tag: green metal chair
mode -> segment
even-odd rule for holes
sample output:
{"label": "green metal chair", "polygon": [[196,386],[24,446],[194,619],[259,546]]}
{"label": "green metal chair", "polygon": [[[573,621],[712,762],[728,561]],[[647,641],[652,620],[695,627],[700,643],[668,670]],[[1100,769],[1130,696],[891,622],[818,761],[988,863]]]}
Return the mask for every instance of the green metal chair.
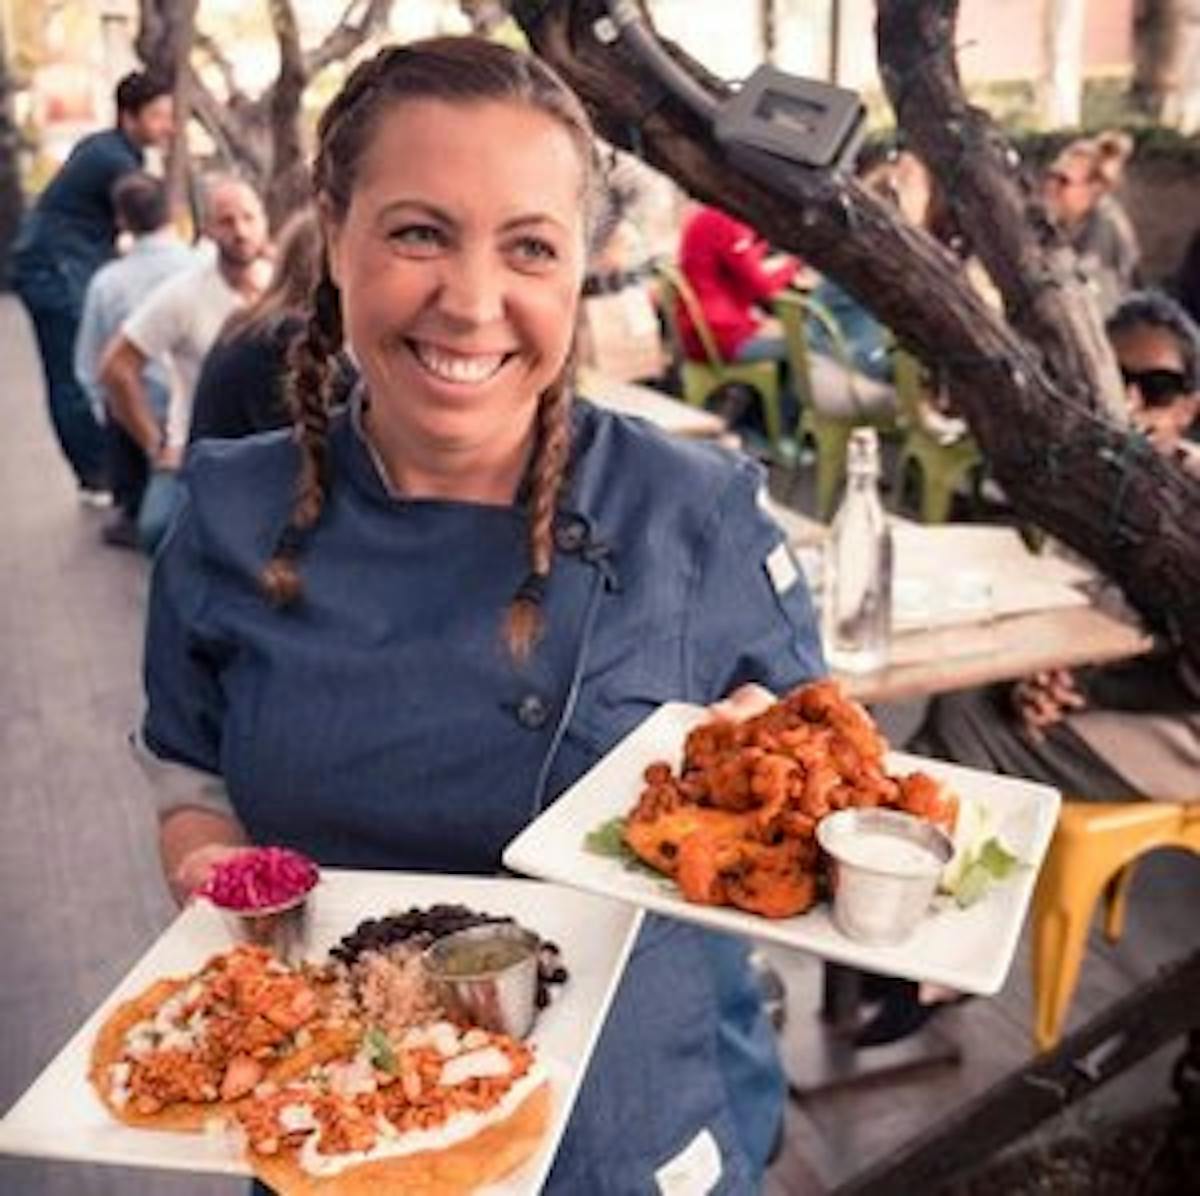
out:
{"label": "green metal chair", "polygon": [[[728,362],[723,358],[695,293],[680,270],[671,263],[659,263],[656,268],[661,305],[673,350],[679,365],[684,402],[704,408],[715,390],[728,383],[741,383],[754,389],[762,406],[764,422],[773,453],[782,455],[783,439],[780,370],[776,361]],[[705,362],[688,359],[678,321],[678,308],[681,304],[684,308],[705,352]]]}
{"label": "green metal chair", "polygon": [[896,499],[898,504],[910,469],[917,470],[920,519],[925,523],[944,523],[949,517],[955,492],[982,464],[983,459],[976,441],[968,434],[948,444],[941,442],[927,430],[920,417],[920,405],[927,389],[922,363],[909,352],[898,346],[893,350],[893,376],[905,429],[896,476]]}
{"label": "green metal chair", "polygon": [[835,416],[822,412],[815,398],[807,323],[810,316],[823,327],[833,348],[833,358],[844,370],[849,393],[853,396],[855,372],[844,336],[833,315],[820,303],[797,292],[785,291],[774,299],[774,309],[784,328],[793,387],[801,405],[798,437],[812,440],[816,453],[816,501],[818,517],[825,522],[832,516],[839,489],[844,479],[846,449],[852,430],[860,426],[874,426],[884,430],[894,429],[892,416],[880,417],[862,413],[847,417]]}

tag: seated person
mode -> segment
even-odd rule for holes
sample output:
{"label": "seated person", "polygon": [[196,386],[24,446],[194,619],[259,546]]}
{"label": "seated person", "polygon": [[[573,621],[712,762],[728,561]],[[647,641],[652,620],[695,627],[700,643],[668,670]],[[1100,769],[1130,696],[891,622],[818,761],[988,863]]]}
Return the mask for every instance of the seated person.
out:
{"label": "seated person", "polygon": [[650,279],[653,273],[649,250],[633,212],[641,197],[643,173],[638,172],[628,154],[618,159],[607,172],[584,282],[577,350],[579,364],[615,381],[639,381],[660,378],[666,367],[662,333]]}
{"label": "seated person", "polygon": [[1127,136],[1116,132],[1070,142],[1060,153],[1044,176],[1043,196],[1048,213],[1058,225],[1077,254],[1083,272],[1103,312],[1109,313],[1124,294],[1137,284],[1140,255],[1136,234],[1127,215],[1113,194],[1133,145]]}
{"label": "seated person", "polygon": [[[307,207],[291,217],[280,232],[270,281],[259,297],[234,311],[226,320],[201,365],[192,403],[189,443],[208,438],[231,439],[290,425],[293,421],[284,392],[290,346],[306,327],[309,299],[319,279],[323,246],[316,212]],[[339,357],[330,401],[336,407],[345,401],[358,376],[348,359]]]}
{"label": "seated person", "polygon": [[[811,350],[810,365],[815,402],[823,414],[846,418],[857,415],[873,418],[895,413],[898,402],[892,384],[891,333],[870,311],[828,277],[813,290],[811,300],[831,316],[841,335],[848,361],[844,361],[826,323],[815,317],[810,317],[807,328]],[[927,228],[933,193],[932,178],[917,156],[904,151],[871,162],[859,170],[860,180],[865,188],[893,202],[909,222]]]}
{"label": "seated person", "polygon": [[[908,750],[977,768],[1047,783],[1075,800],[1116,801],[1148,800],[1195,801],[1200,795],[1200,680],[1180,654],[1151,656],[1081,671],[1049,670],[1016,683],[940,696],[930,704],[924,723],[907,746]],[[1107,322],[1108,332],[1126,383],[1133,421],[1161,453],[1179,456],[1184,467],[1200,476],[1200,450],[1182,439],[1200,412],[1200,330],[1174,301],[1159,292],[1137,292],[1122,302]],[[938,1005],[920,1004],[916,985],[909,982],[883,982],[888,990],[883,1009],[862,1033],[867,1045],[894,1040],[918,1028]]]}
{"label": "seated person", "polygon": [[[770,247],[752,228],[714,207],[698,207],[685,222],[679,250],[679,265],[698,300],[723,358],[727,361],[783,360],[787,354],[781,324],[761,309],[791,282],[799,268],[799,261],[789,257],[770,267],[765,261]],[[691,360],[706,361],[705,349],[684,305],[679,305],[678,320],[686,354]]]}

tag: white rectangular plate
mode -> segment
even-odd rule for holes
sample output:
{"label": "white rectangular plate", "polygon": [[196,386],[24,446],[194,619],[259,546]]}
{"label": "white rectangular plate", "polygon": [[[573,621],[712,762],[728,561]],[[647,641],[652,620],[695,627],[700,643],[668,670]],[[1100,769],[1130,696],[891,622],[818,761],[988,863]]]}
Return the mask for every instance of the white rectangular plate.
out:
{"label": "white rectangular plate", "polygon": [[[327,949],[366,917],[449,901],[497,915],[509,915],[561,948],[570,979],[540,1016],[531,1039],[550,1072],[554,1109],[551,1129],[538,1155],[504,1181],[486,1189],[489,1196],[516,1196],[538,1192],[543,1186],[642,917],[627,905],[533,881],[416,874],[326,870],[313,896],[310,958],[322,959]],[[250,1174],[238,1154],[223,1136],[156,1132],[129,1127],[112,1120],[85,1078],[95,1032],[114,1005],[142,991],[158,978],[192,971],[232,942],[220,914],[204,901],[185,908],[0,1122],[0,1152],[44,1157],[197,1172]]]}
{"label": "white rectangular plate", "polygon": [[1001,839],[1028,866],[994,887],[975,905],[961,910],[951,901],[937,902],[911,939],[895,947],[871,947],[846,938],[833,925],[826,904],[795,918],[773,920],[733,909],[688,903],[671,881],[628,869],[620,860],[595,855],[585,848],[585,835],[608,820],[628,813],[643,790],[642,772],[649,763],[664,759],[677,769],[688,730],[710,717],[705,708],[668,702],[649,717],[508,846],[503,857],[509,868],[624,900],[665,915],[807,951],[836,962],[913,979],[934,981],[968,992],[991,995],[1002,987],[1014,954],[1039,867],[1055,826],[1060,799],[1053,788],[899,753],[888,755],[889,772],[907,772],[919,768],[945,780],[961,795],[991,807]]}

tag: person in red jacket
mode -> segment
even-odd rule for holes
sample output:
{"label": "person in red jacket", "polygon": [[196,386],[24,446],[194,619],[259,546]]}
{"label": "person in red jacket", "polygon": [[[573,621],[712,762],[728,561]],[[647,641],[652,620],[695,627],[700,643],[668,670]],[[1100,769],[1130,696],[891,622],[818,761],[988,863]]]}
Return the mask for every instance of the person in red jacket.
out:
{"label": "person in red jacket", "polygon": [[[765,241],[749,226],[714,207],[697,207],[685,223],[679,250],[679,266],[696,295],[724,360],[760,360],[785,357],[785,343],[779,322],[762,311],[763,306],[790,283],[801,265],[794,258],[785,258],[779,265],[767,266],[764,261],[770,251]],[[705,350],[682,303],[678,315],[685,351],[691,360],[706,361]]]}

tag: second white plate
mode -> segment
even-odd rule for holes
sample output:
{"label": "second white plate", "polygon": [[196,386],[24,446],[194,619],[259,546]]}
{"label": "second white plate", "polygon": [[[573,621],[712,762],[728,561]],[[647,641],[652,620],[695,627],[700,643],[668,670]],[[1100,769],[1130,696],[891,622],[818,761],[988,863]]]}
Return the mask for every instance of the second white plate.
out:
{"label": "second white plate", "polygon": [[[313,896],[310,958],[317,959],[362,919],[440,902],[459,903],[496,915],[507,915],[559,945],[571,977],[540,1016],[531,1037],[551,1076],[553,1124],[539,1153],[515,1173],[487,1189],[488,1196],[528,1196],[541,1191],[640,923],[640,915],[628,906],[526,880],[397,873],[326,870]],[[226,1136],[158,1132],[131,1127],[113,1120],[85,1078],[92,1046],[98,1028],[115,1004],[141,991],[159,977],[187,973],[232,944],[221,915],[206,902],[195,902],[179,915],[0,1122],[0,1153],[199,1172],[250,1174]]]}
{"label": "second white plate", "polygon": [[895,947],[867,946],[847,938],[834,927],[825,904],[799,917],[775,920],[729,908],[689,904],[670,880],[628,869],[620,860],[592,854],[584,845],[587,834],[614,817],[627,815],[639,797],[644,767],[661,759],[678,768],[687,732],[710,717],[706,708],[669,702],[649,717],[509,845],[503,859],[513,870],[574,886],[711,928],[774,942],[867,970],[948,985],[962,991],[988,995],[1000,990],[1010,967],[1039,868],[1056,822],[1061,797],[1053,788],[899,753],[888,756],[889,771],[906,772],[919,768],[945,780],[960,794],[989,806],[1004,843],[1027,865],[965,910],[947,902],[936,904],[911,939]]}

